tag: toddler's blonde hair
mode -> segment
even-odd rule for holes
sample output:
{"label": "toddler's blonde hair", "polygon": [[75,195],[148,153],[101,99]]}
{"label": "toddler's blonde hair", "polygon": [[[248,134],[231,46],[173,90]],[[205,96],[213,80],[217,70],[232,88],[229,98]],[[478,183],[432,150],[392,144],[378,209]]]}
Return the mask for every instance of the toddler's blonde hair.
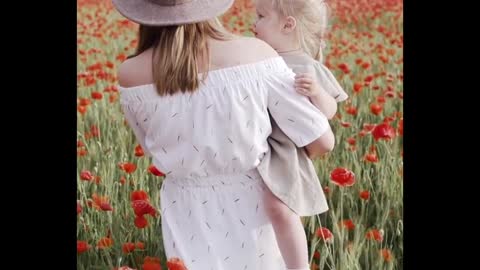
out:
{"label": "toddler's blonde hair", "polygon": [[325,37],[328,29],[328,25],[330,14],[330,10],[327,4],[324,0],[261,0],[264,1],[270,1],[277,12],[284,16],[291,16],[295,18],[297,23],[296,26],[296,30],[298,38],[303,50],[316,60],[323,61],[322,49],[325,45]]}

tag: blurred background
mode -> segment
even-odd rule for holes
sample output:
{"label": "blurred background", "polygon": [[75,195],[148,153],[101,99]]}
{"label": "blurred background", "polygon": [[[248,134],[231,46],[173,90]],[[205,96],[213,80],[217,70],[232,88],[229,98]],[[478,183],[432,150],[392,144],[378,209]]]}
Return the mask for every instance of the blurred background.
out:
{"label": "blurred background", "polygon": [[[339,104],[338,115],[330,122],[336,135],[336,147],[333,151],[315,162],[320,180],[328,199],[330,210],[324,214],[303,219],[310,246],[311,269],[403,269],[403,15],[403,1],[396,0],[329,0],[332,11],[331,25],[328,37],[324,63],[334,74],[351,98]],[[159,191],[164,174],[152,166],[126,124],[119,106],[116,73],[117,66],[134,52],[137,44],[136,32],[138,25],[128,21],[114,10],[110,0],[77,0],[77,171],[77,269],[167,269],[160,230]],[[234,5],[221,19],[228,29],[240,35],[253,36],[251,28],[255,18],[255,6],[251,0],[236,0]],[[134,213],[132,200],[145,200],[157,213],[139,219]]]}

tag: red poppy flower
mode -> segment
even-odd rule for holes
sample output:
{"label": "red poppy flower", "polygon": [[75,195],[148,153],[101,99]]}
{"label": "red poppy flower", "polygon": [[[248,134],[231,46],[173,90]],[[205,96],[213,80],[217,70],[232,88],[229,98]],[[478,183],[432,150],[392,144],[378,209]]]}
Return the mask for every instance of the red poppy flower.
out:
{"label": "red poppy flower", "polygon": [[103,97],[102,93],[98,92],[92,92],[91,95],[92,99],[101,100]]}
{"label": "red poppy flower", "polygon": [[365,155],[365,159],[366,161],[374,163],[379,161],[377,155],[374,153],[370,153]]}
{"label": "red poppy flower", "polygon": [[395,131],[393,127],[386,123],[383,123],[376,126],[375,127],[372,132],[372,136],[373,135],[375,140],[385,139],[387,140],[391,139],[395,137]]}
{"label": "red poppy flower", "polygon": [[79,101],[79,105],[83,106],[87,106],[91,104],[91,101],[87,98],[80,98]]}
{"label": "red poppy flower", "polygon": [[374,77],[372,75],[368,75],[370,76],[365,77],[364,81],[366,82],[370,82],[373,81]]}
{"label": "red poppy flower", "polygon": [[390,250],[388,249],[381,249],[381,254],[383,258],[386,262],[390,262],[391,261],[393,256],[392,255]]}
{"label": "red poppy flower", "polygon": [[363,62],[365,63],[361,63],[363,64],[361,65],[363,69],[368,69],[370,67],[370,63],[368,62]]}
{"label": "red poppy flower", "polygon": [[350,107],[347,107],[346,112],[351,115],[355,115],[353,116],[357,115],[358,112],[356,107],[352,106],[348,106]]}
{"label": "red poppy flower", "polygon": [[356,139],[352,137],[351,137],[347,139],[347,142],[351,145],[356,145]]}
{"label": "red poppy flower", "polygon": [[86,252],[90,247],[86,241],[77,240],[77,253],[80,254]]}
{"label": "red poppy flower", "polygon": [[348,65],[349,64],[343,63],[342,63],[338,65],[339,70],[340,69],[346,74],[350,73],[350,69]]}
{"label": "red poppy flower", "polygon": [[91,125],[90,130],[92,136],[94,137],[98,137],[100,136],[100,132],[99,128],[95,125]]}
{"label": "red poppy flower", "polygon": [[82,211],[82,207],[79,201],[77,201],[77,214],[80,214]]}
{"label": "red poppy flower", "polygon": [[114,103],[117,99],[117,95],[113,93],[109,95],[109,101],[110,103]]}
{"label": "red poppy flower", "polygon": [[330,230],[324,227],[320,227],[322,228],[318,228],[316,232],[316,236],[322,239],[326,242],[329,243],[333,242],[333,235]]}
{"label": "red poppy flower", "polygon": [[333,183],[342,187],[351,186],[355,183],[355,174],[351,171],[350,171],[345,168],[336,168],[331,172],[330,177]]}
{"label": "red poppy flower", "polygon": [[361,199],[366,200],[368,200],[370,196],[370,195],[369,191],[365,190],[363,191],[361,191],[359,195]]}
{"label": "red poppy flower", "polygon": [[107,61],[105,65],[107,65],[105,66],[111,69],[115,66],[114,65],[112,62],[108,61]]}
{"label": "red poppy flower", "polygon": [[112,246],[113,244],[113,240],[109,237],[104,237],[100,239],[97,244],[97,247],[101,249],[107,248]]}
{"label": "red poppy flower", "polygon": [[148,226],[148,222],[146,218],[142,215],[143,216],[137,216],[134,221],[134,224],[136,227],[141,229],[146,227]]}
{"label": "red poppy flower", "polygon": [[167,262],[167,266],[168,270],[187,270],[187,269],[183,261],[180,259],[176,257],[172,257],[174,258],[170,258]]}
{"label": "red poppy flower", "polygon": [[161,268],[160,259],[156,257],[150,257],[148,256],[144,258],[144,262],[142,266],[143,270],[161,270]]}
{"label": "red poppy flower", "polygon": [[84,115],[86,113],[87,109],[85,106],[80,105],[78,106],[77,107],[77,111],[82,115]]}
{"label": "red poppy flower", "polygon": [[383,232],[379,230],[375,229],[370,229],[366,234],[366,239],[369,240],[374,240],[378,242],[382,242],[383,240]]}
{"label": "red poppy flower", "polygon": [[136,190],[138,191],[133,191],[131,195],[131,200],[132,202],[138,200],[143,200],[148,201],[149,199],[148,195],[145,191],[141,190]]}
{"label": "red poppy flower", "polygon": [[348,230],[353,230],[355,227],[355,225],[351,219],[347,219],[342,221],[342,225]]}
{"label": "red poppy flower", "polygon": [[361,83],[356,82],[355,84],[354,82],[353,89],[355,93],[359,93],[362,89],[363,88],[363,84]]}
{"label": "red poppy flower", "polygon": [[116,58],[117,60],[121,62],[126,61],[124,60],[128,57],[123,53],[120,53]]}
{"label": "red poppy flower", "polygon": [[377,102],[382,104],[386,102],[386,100],[384,96],[380,95],[381,96],[377,96]]}
{"label": "red poppy flower", "polygon": [[159,170],[153,165],[151,165],[148,167],[148,171],[154,175],[157,176],[164,176],[166,175]]}
{"label": "red poppy flower", "polygon": [[125,184],[126,182],[126,178],[123,176],[121,176],[119,181],[121,185]]}
{"label": "red poppy flower", "polygon": [[141,146],[142,145],[137,145],[135,148],[135,156],[139,157],[144,156],[144,152]]}
{"label": "red poppy flower", "polygon": [[92,206],[98,210],[108,211],[112,211],[113,210],[109,202],[108,201],[108,196],[98,196],[95,192],[92,196],[93,201],[94,203]]}
{"label": "red poppy flower", "polygon": [[137,250],[138,249],[144,250],[145,248],[145,246],[143,242],[136,242],[135,247],[136,245]]}
{"label": "red poppy flower", "polygon": [[119,165],[120,169],[121,169],[128,173],[132,173],[136,170],[137,166],[136,165],[132,163],[127,162],[125,163],[120,163]]}
{"label": "red poppy flower", "polygon": [[127,254],[128,253],[133,252],[135,249],[135,244],[130,242],[129,242],[122,244],[122,249],[123,253]]}
{"label": "red poppy flower", "polygon": [[396,92],[392,91],[387,90],[385,93],[385,96],[389,98],[391,98],[395,97],[395,93]]}
{"label": "red poppy flower", "polygon": [[375,115],[380,115],[383,109],[384,108],[380,105],[375,103],[372,103],[370,106],[370,108],[371,112]]}
{"label": "red poppy flower", "polygon": [[132,206],[137,217],[138,216],[142,216],[146,214],[150,214],[153,217],[157,216],[156,215],[156,211],[155,209],[148,201],[144,200],[137,200],[132,202]]}
{"label": "red poppy flower", "polygon": [[83,170],[80,174],[80,179],[82,180],[89,181],[93,180],[94,177],[93,176],[90,171],[86,170]]}

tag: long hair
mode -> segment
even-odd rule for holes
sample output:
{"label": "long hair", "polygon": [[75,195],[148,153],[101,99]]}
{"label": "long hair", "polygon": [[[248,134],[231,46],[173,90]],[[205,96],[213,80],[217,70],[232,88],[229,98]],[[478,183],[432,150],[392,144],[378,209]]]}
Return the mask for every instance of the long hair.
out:
{"label": "long hair", "polygon": [[207,40],[209,38],[220,40],[226,40],[234,36],[226,31],[217,18],[213,20],[189,24],[169,26],[152,26],[140,25],[138,33],[139,42],[135,53],[132,57],[140,54],[148,49],[153,48],[152,67],[153,81],[160,96],[172,95],[180,91],[183,93],[195,91],[200,86],[199,69],[198,64],[200,60],[207,66],[199,67],[207,71],[202,79],[206,78],[210,64],[210,55]]}

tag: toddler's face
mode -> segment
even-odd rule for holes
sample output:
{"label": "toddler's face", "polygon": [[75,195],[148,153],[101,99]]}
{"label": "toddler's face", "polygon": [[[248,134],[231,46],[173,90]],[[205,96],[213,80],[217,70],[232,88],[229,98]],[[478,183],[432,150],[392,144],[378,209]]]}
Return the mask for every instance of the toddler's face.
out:
{"label": "toddler's face", "polygon": [[277,49],[282,43],[285,37],[282,33],[282,31],[284,24],[282,16],[275,11],[270,0],[258,0],[256,7],[257,18],[254,24],[254,32],[256,37],[263,40],[275,49]]}

